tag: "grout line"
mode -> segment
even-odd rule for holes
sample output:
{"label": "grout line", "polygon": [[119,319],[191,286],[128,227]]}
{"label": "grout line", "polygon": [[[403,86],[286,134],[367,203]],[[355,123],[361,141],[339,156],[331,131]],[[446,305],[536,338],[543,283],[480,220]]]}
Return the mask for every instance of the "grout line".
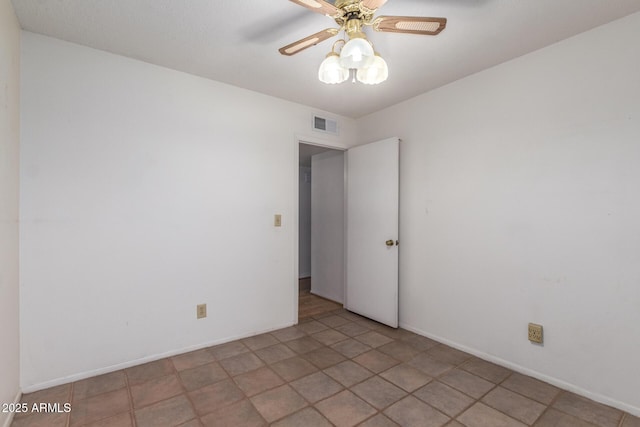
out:
{"label": "grout line", "polygon": [[126,387],[129,399],[129,403],[130,407],[129,416],[133,427],[137,427],[137,422],[135,418],[134,409],[134,405],[132,396],[132,392],[130,387],[128,377],[124,371],[123,370],[123,374],[125,383],[125,387]]}
{"label": "grout line", "polygon": [[619,422],[618,427],[622,427],[627,417],[627,413],[625,412],[623,412],[623,414]]}
{"label": "grout line", "polygon": [[73,407],[74,401],[73,403],[74,386],[74,382],[72,382],[69,387],[69,390],[68,401],[72,406],[71,405],[71,410],[67,415],[67,419],[66,426],[70,427],[71,421],[71,412],[72,410],[73,411]]}

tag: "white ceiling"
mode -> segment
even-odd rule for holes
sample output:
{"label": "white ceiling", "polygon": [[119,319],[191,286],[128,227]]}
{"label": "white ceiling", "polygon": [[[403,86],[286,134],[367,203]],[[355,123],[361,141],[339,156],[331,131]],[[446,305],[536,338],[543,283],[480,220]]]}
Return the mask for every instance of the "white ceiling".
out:
{"label": "white ceiling", "polygon": [[640,10],[640,0],[389,0],[378,14],[447,17],[448,27],[436,37],[366,31],[369,38],[388,63],[390,71],[389,79],[380,85],[372,86],[347,82],[339,85],[325,85],[317,80],[317,68],[331,48],[331,39],[291,57],[280,56],[278,48],[323,29],[337,26],[330,18],[317,14],[286,0],[12,0],[19,20],[24,29],[227,83],[355,118],[368,114],[497,64]]}

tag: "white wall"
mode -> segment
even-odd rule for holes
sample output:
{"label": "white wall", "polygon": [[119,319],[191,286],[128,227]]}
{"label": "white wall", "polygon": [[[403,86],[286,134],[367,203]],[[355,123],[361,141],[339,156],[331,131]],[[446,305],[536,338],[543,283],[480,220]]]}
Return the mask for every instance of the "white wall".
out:
{"label": "white wall", "polygon": [[[638,356],[640,352],[640,189],[640,48],[640,14],[635,14],[451,84],[359,120],[362,143],[394,135],[401,136],[401,210],[400,319],[403,326],[436,337],[640,415]],[[527,342],[527,322],[541,323],[545,329],[544,347]]]}
{"label": "white wall", "polygon": [[345,219],[344,190],[344,152],[331,150],[312,156],[311,212],[311,292],[315,294],[334,301],[342,303],[344,299],[344,223]]}
{"label": "white wall", "polygon": [[311,276],[311,167],[299,166],[299,180],[298,184],[299,188],[299,229],[298,233],[299,249],[299,265],[298,274],[299,278],[306,278]]}
{"label": "white wall", "polygon": [[[19,392],[19,364],[20,360],[19,343],[19,282],[18,277],[19,269],[18,254],[19,250],[18,229],[19,183],[19,138],[20,120],[19,116],[20,104],[20,28],[9,0],[0,0],[0,404],[14,402]],[[0,412],[0,426],[8,422],[9,414]]]}
{"label": "white wall", "polygon": [[[300,135],[310,133],[313,110],[300,105],[100,51],[25,32],[22,47],[21,258],[21,282],[22,386],[28,391],[206,345],[292,324],[297,318],[292,289],[297,289],[295,258],[297,217],[297,146]],[[329,140],[335,145],[354,140],[354,122],[341,117],[341,137]],[[208,318],[196,321],[196,307],[200,303],[208,303]],[[273,227],[273,215],[283,214],[282,228]]]}

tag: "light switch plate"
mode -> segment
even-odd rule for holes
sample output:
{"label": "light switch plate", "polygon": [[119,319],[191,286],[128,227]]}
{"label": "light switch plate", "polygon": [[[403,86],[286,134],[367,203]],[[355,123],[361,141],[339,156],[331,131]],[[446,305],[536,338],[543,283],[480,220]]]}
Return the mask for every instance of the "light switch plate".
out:
{"label": "light switch plate", "polygon": [[277,227],[281,227],[282,223],[282,215],[280,214],[275,214],[274,219],[274,226]]}

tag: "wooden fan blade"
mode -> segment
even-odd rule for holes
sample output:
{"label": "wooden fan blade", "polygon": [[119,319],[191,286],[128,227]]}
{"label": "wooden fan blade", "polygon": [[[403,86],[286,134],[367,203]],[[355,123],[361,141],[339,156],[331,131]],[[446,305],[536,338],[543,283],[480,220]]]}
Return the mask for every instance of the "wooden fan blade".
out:
{"label": "wooden fan blade", "polygon": [[299,5],[307,8],[317,13],[319,13],[335,18],[339,17],[343,15],[343,10],[339,9],[333,5],[323,0],[289,0]]}
{"label": "wooden fan blade", "polygon": [[437,35],[445,28],[447,22],[446,18],[422,17],[392,16],[381,16],[374,20],[373,25],[374,30],[385,32],[392,32],[425,35]]}
{"label": "wooden fan blade", "polygon": [[291,56],[301,51],[317,44],[338,34],[339,30],[333,28],[329,28],[314,34],[283,47],[279,49],[280,53],[287,56]]}
{"label": "wooden fan blade", "polygon": [[387,1],[388,0],[362,0],[362,4],[365,8],[369,10],[374,11],[383,6]]}

